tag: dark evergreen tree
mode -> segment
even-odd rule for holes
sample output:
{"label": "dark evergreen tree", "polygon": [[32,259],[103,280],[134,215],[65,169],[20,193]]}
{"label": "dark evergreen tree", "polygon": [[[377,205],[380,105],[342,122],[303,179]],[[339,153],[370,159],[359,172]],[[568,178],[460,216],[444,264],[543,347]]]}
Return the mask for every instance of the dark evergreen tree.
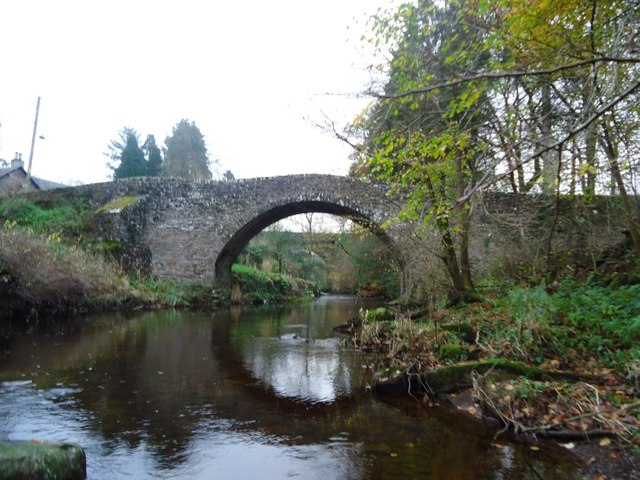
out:
{"label": "dark evergreen tree", "polygon": [[119,134],[120,140],[113,140],[109,146],[110,156],[113,162],[109,166],[113,171],[113,178],[116,179],[147,175],[147,164],[142,150],[139,145],[139,137],[136,131],[126,126]]}
{"label": "dark evergreen tree", "polygon": [[163,172],[164,176],[178,177],[193,180],[208,180],[212,178],[204,138],[202,134],[194,122],[183,119],[173,128],[172,135],[166,138],[165,142]]}
{"label": "dark evergreen tree", "polygon": [[146,140],[142,147],[146,159],[147,169],[147,176],[160,176],[161,174],[163,160],[160,149],[157,145],[154,135],[148,135]]}

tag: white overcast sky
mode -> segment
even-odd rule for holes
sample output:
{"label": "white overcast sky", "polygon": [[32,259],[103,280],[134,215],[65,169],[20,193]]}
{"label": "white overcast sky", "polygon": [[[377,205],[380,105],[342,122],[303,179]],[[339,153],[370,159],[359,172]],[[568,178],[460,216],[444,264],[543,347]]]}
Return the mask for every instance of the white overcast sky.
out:
{"label": "white overcast sky", "polygon": [[393,0],[243,0],[103,1],[1,0],[0,7],[0,158],[9,161],[20,151],[27,165],[38,95],[42,98],[37,132],[46,138],[36,140],[32,172],[34,176],[70,184],[107,181],[111,172],[106,166],[107,145],[125,125],[137,129],[143,142],[147,134],[154,134],[160,145],[182,117],[194,121],[204,135],[211,160],[219,159],[222,170],[230,169],[237,178],[302,173],[346,174],[349,163],[350,148],[312,125],[323,120],[324,113],[341,127],[359,113],[369,99],[352,96],[365,88],[369,82],[367,50],[360,40],[368,17]]}

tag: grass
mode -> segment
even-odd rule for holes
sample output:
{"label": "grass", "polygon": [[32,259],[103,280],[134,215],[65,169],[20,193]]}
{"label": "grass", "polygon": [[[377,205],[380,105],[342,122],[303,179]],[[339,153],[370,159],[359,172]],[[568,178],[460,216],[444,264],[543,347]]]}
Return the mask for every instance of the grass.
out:
{"label": "grass", "polygon": [[54,233],[60,234],[66,238],[77,240],[82,237],[87,229],[87,212],[68,205],[61,205],[45,209],[20,197],[13,197],[5,199],[0,199],[0,215],[5,225],[10,224],[26,227],[36,233],[47,235]]}
{"label": "grass", "polygon": [[233,264],[232,269],[232,282],[234,286],[231,293],[233,303],[249,302],[270,303],[281,303],[290,301],[310,299],[320,294],[319,288],[314,283],[300,279],[278,274],[273,274],[259,270],[240,264]]}
{"label": "grass", "polygon": [[10,227],[6,225],[0,232],[0,276],[4,285],[0,297],[0,302],[4,307],[0,317],[10,317],[17,313],[28,315],[51,314],[82,310],[97,309],[124,301],[130,296],[130,288],[115,267],[101,257],[85,252],[81,248],[64,244],[57,235],[53,234],[47,236],[39,235],[30,230],[15,226]]}

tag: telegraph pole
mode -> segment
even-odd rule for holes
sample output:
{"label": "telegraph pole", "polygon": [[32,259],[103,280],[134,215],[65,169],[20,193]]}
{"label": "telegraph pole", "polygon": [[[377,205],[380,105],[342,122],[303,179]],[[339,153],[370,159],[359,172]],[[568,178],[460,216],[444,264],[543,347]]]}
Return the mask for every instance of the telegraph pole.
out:
{"label": "telegraph pole", "polygon": [[31,170],[34,151],[35,142],[37,129],[38,118],[41,98],[42,97],[38,96],[37,101],[36,111],[34,124],[32,138],[31,147],[28,165],[27,174],[27,179],[31,178]]}

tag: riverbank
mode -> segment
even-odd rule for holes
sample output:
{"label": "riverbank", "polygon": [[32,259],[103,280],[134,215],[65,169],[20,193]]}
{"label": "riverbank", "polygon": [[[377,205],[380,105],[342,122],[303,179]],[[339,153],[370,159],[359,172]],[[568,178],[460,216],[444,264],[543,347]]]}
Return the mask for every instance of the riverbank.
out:
{"label": "riverbank", "polygon": [[71,316],[89,312],[162,308],[215,308],[226,302],[241,303],[278,303],[309,300],[320,294],[319,289],[310,282],[258,271],[239,265],[234,266],[233,277],[234,289],[230,292],[217,291],[199,284],[186,284],[127,274],[95,248],[73,245],[59,234],[36,233],[32,229],[5,222],[0,233],[0,313],[0,327],[10,322],[30,323],[46,318]]}
{"label": "riverbank", "polygon": [[505,432],[534,446],[541,438],[552,438],[562,447],[584,458],[584,470],[596,478],[637,478],[640,471],[640,284],[636,282],[637,269],[634,264],[619,269],[611,276],[597,278],[592,274],[586,281],[568,280],[546,287],[514,287],[501,291],[485,291],[485,301],[451,309],[440,309],[427,318],[414,321],[408,315],[397,313],[392,320],[374,320],[383,316],[379,310],[363,317],[361,330],[352,338],[359,349],[378,353],[374,362],[366,366],[376,375],[374,389],[382,392],[407,393],[422,396],[426,402],[446,402],[478,418],[489,419]]}

